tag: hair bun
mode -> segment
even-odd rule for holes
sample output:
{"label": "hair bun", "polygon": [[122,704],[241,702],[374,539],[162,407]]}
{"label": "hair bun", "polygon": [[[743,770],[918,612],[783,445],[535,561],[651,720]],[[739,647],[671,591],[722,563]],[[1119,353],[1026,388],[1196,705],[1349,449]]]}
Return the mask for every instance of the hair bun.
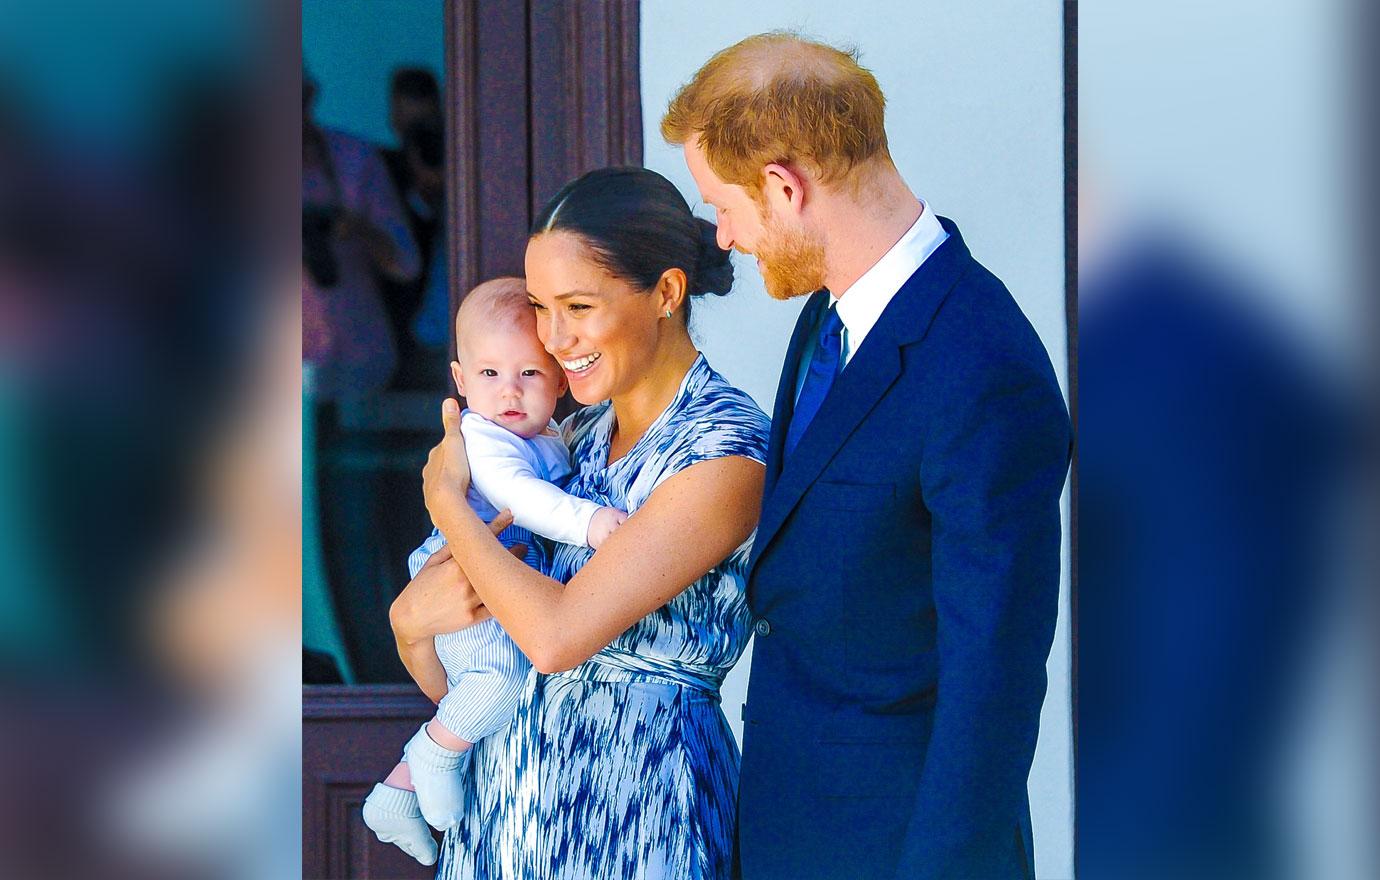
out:
{"label": "hair bun", "polygon": [[717,228],[715,224],[705,219],[696,217],[700,238],[698,255],[693,283],[692,295],[712,294],[721,296],[729,293],[733,285],[734,275],[730,252],[720,248],[717,242]]}

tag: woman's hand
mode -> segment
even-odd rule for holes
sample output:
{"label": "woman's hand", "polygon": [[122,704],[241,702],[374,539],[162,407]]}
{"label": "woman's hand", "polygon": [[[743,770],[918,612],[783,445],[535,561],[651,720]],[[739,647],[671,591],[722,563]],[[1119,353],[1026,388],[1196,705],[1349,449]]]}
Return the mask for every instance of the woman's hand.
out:
{"label": "woman's hand", "polygon": [[[454,557],[450,545],[445,545],[430,557],[390,607],[390,620],[394,633],[400,644],[421,642],[440,634],[461,630],[492,616],[472,587]],[[512,515],[504,510],[488,526],[495,536],[512,523]],[[516,545],[511,551],[521,559],[525,554],[525,545]]]}
{"label": "woman's hand", "polygon": [[470,473],[463,439],[460,430],[460,409],[457,400],[449,398],[443,402],[442,411],[444,435],[440,443],[432,449],[422,473],[424,500],[433,522],[441,526],[458,512],[469,509],[466,496],[470,483]]}
{"label": "woman's hand", "polygon": [[[458,631],[492,616],[475,593],[454,558],[447,544],[429,558],[390,608],[390,618],[400,658],[422,691],[435,703],[447,692],[446,674],[438,659],[432,639],[439,634]],[[511,513],[504,511],[489,526],[497,534],[512,523]],[[517,545],[510,551],[522,558],[527,548]]]}

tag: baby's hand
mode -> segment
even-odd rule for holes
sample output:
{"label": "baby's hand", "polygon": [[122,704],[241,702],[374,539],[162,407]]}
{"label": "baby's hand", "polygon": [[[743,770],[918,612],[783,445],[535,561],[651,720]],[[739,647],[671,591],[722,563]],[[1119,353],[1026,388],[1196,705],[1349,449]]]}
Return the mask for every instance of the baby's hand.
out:
{"label": "baby's hand", "polygon": [[591,548],[597,550],[607,539],[628,517],[627,513],[612,507],[602,507],[592,516],[588,530],[587,541]]}

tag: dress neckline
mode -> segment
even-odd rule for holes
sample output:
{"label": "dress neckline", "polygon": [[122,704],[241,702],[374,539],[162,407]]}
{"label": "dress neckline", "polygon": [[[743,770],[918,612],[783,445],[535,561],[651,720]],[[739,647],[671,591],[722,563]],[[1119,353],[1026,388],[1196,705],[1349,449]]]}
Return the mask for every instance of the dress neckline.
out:
{"label": "dress neckline", "polygon": [[600,458],[599,470],[604,471],[612,470],[622,463],[633,459],[642,446],[662,428],[674,412],[682,408],[684,402],[699,393],[707,381],[711,371],[702,352],[697,352],[697,357],[687,371],[671,401],[628,450],[617,460],[610,463],[611,443],[616,417],[612,401],[605,402],[605,410],[598,418],[595,429],[596,451]]}

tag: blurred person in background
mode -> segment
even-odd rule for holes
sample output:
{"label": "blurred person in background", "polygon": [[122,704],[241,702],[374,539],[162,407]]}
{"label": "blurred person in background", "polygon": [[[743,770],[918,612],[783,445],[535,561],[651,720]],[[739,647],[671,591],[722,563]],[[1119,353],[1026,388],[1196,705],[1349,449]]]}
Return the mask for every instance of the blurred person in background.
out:
{"label": "blurred person in background", "polygon": [[178,548],[143,611],[141,631],[163,665],[169,685],[195,712],[180,718],[171,732],[148,737],[134,766],[97,795],[109,833],[125,847],[204,875],[241,880],[292,875],[300,871],[300,687],[294,672],[301,638],[301,600],[300,313],[294,298],[284,297],[259,319],[255,367],[245,386],[219,411],[216,433],[198,458],[194,539]]}
{"label": "blurred person in background", "polygon": [[1079,714],[1077,812],[1079,877],[1205,880],[1264,880],[1284,873],[1284,845],[1269,781],[1300,686],[1305,649],[1326,598],[1325,512],[1335,454],[1335,420],[1319,384],[1285,334],[1248,308],[1251,283],[1173,238],[1144,235],[1089,273],[1080,286],[1080,465]]}
{"label": "blurred person in background", "polygon": [[[179,532],[191,450],[210,430],[206,401],[215,397],[242,362],[245,336],[241,310],[255,300],[245,294],[246,214],[254,189],[242,186],[235,200],[224,198],[220,182],[243,177],[247,160],[244,96],[212,73],[187,71],[164,80],[157,96],[168,115],[142,152],[101,142],[57,139],[16,100],[0,148],[0,369],[12,384],[17,443],[31,455],[17,470],[33,494],[25,503],[31,556],[43,562],[42,602],[61,611],[61,635],[33,633],[29,643],[42,650],[26,671],[47,677],[69,674],[108,676],[143,668],[145,661],[131,614],[147,587],[150,567]],[[81,535],[83,553],[68,552],[72,535]]]}
{"label": "blurred person in background", "polygon": [[397,387],[444,388],[444,369],[450,329],[450,300],[442,231],[444,227],[444,121],[441,110],[440,93],[435,76],[427,68],[407,66],[396,69],[391,78],[389,96],[389,123],[400,147],[382,152],[419,250],[423,270],[415,279],[399,282],[384,277],[380,281],[399,351],[399,370],[394,382]]}
{"label": "blurred person in background", "polygon": [[316,87],[304,71],[302,89],[303,359],[310,364],[313,393],[320,402],[363,397],[387,386],[397,366],[397,351],[377,277],[408,284],[417,278],[422,268],[421,256],[386,165],[376,149],[357,137],[319,126],[312,117]]}
{"label": "blurred person in background", "polygon": [[[118,70],[99,62],[45,67],[49,55],[39,41],[21,78],[5,81],[0,138],[0,482],[0,518],[15,514],[17,546],[0,541],[0,614],[19,641],[4,640],[0,669],[6,701],[0,721],[0,877],[92,876],[153,878],[174,874],[164,858],[122,841],[102,795],[133,752],[186,707],[166,684],[166,656],[149,644],[145,615],[166,557],[197,537],[188,525],[205,446],[221,432],[221,405],[238,387],[266,296],[256,280],[263,246],[282,239],[260,213],[274,193],[291,193],[260,162],[282,132],[266,117],[281,109],[224,55],[173,26]],[[81,58],[110,59],[109,51],[64,28],[64,44],[81,45]],[[294,150],[298,99],[295,82],[286,102]],[[194,30],[212,11],[207,3],[179,23]],[[188,801],[212,800],[215,796],[191,783],[183,792]],[[219,633],[230,639],[239,618],[220,618]],[[122,84],[94,97],[86,88],[109,81]],[[121,8],[120,23],[139,21],[137,10]],[[290,627],[277,630],[282,645],[296,642]],[[118,44],[146,31],[131,23]],[[291,743],[290,731],[278,731],[278,745]],[[224,826],[207,825],[204,834],[224,834]]]}
{"label": "blurred person in background", "polygon": [[1079,447],[1075,782],[1076,866],[1080,880],[1248,880],[1370,877],[1358,839],[1373,840],[1374,812],[1347,790],[1374,776],[1346,742],[1363,713],[1345,705],[1372,692],[1348,666],[1362,635],[1360,593],[1346,591],[1350,462],[1355,449],[1348,364],[1357,363],[1353,220],[1345,200],[1353,189],[1337,122],[1350,117],[1344,64],[1356,22],[1346,2],[1286,0],[1262,11],[1258,4],[1170,2],[1158,4],[1084,4],[1078,22],[1078,263]]}

